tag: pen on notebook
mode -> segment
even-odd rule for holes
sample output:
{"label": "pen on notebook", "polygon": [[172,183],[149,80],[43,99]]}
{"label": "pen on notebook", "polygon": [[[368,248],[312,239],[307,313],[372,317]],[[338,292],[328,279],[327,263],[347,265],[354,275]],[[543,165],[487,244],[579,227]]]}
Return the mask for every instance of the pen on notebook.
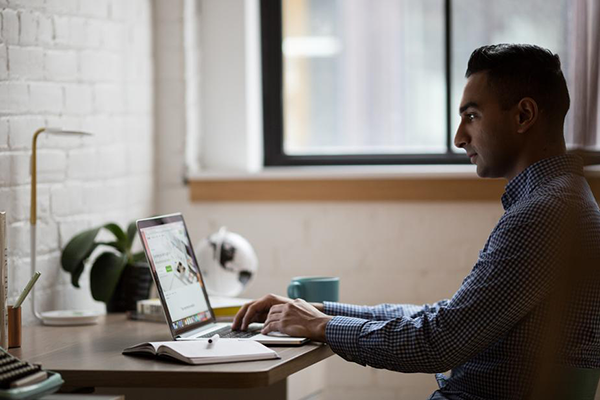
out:
{"label": "pen on notebook", "polygon": [[213,335],[210,339],[209,337],[208,342],[210,344],[213,344],[217,342],[220,337],[219,334],[217,334]]}
{"label": "pen on notebook", "polygon": [[13,308],[19,308],[25,299],[32,289],[34,285],[37,281],[41,274],[38,270],[32,277],[18,298]]}

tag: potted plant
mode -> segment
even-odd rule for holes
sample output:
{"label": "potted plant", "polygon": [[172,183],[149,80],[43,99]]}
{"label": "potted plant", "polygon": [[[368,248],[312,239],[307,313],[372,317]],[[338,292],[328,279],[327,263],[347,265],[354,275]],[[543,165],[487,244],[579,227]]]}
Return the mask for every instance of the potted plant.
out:
{"label": "potted plant", "polygon": [[[62,252],[61,260],[62,268],[71,274],[71,283],[79,289],[79,280],[87,262],[91,262],[90,282],[91,292],[94,299],[106,303],[108,312],[135,310],[137,300],[148,298],[152,280],[145,256],[143,252],[132,253],[132,247],[136,234],[136,225],[132,221],[125,232],[116,223],[110,223],[79,233],[71,239]],[[97,241],[96,237],[103,228],[108,231],[115,237],[113,241]],[[104,252],[96,252],[92,261],[91,256],[98,247],[103,248]]]}

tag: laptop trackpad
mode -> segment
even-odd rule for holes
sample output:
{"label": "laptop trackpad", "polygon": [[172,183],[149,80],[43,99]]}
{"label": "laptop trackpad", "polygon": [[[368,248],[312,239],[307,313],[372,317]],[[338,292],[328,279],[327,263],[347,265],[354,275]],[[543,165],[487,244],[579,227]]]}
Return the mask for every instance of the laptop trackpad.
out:
{"label": "laptop trackpad", "polygon": [[267,336],[278,337],[288,337],[290,336],[286,334],[278,331],[272,331],[267,334]]}

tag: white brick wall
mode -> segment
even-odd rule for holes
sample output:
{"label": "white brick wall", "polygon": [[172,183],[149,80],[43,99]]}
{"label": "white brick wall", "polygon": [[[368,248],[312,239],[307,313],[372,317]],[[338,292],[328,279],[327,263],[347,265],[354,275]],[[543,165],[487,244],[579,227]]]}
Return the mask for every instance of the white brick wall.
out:
{"label": "white brick wall", "polygon": [[8,131],[9,127],[8,123],[8,119],[4,118],[0,118],[0,149],[2,149],[6,150],[8,147]]}
{"label": "white brick wall", "polygon": [[44,58],[44,49],[36,47],[8,46],[8,66],[9,78],[14,79],[40,80],[44,74],[43,64]]}
{"label": "white brick wall", "polygon": [[[38,268],[45,275],[37,289],[39,309],[103,307],[90,298],[86,273],[82,279],[83,288],[78,291],[71,287],[68,276],[60,267],[60,251],[75,233],[110,220],[123,224],[138,217],[150,215],[154,211],[153,144],[153,88],[151,0],[0,0],[0,210],[8,211],[9,289],[12,302],[28,280],[30,256],[29,247],[30,156],[32,134],[39,127],[47,126],[86,130],[96,134],[90,138],[41,136],[38,142]],[[28,323],[34,320],[26,306],[24,318]]]}

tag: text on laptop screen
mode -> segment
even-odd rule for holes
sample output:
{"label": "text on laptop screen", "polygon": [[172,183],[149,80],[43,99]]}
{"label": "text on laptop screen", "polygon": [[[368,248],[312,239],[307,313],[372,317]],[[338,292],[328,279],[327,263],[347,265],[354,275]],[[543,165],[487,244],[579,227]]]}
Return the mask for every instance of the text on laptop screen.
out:
{"label": "text on laptop screen", "polygon": [[193,260],[191,247],[188,241],[183,222],[174,222],[141,229],[141,235],[150,256],[150,261],[156,273],[166,301],[174,330],[191,324],[204,321],[210,318],[209,308],[206,302],[198,269]]}

